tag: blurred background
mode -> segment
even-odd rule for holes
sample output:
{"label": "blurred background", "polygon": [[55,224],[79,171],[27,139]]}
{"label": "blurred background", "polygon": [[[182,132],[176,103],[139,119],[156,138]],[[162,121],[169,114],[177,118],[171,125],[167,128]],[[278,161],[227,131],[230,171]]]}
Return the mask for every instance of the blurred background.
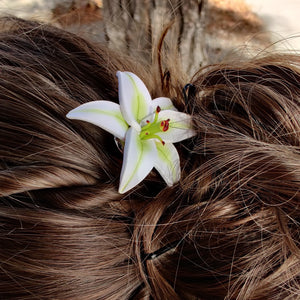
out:
{"label": "blurred background", "polygon": [[192,74],[199,66],[226,60],[227,57],[238,56],[258,55],[263,52],[273,51],[300,52],[300,0],[294,0],[161,0],[157,1],[143,0],[0,0],[0,15],[8,14],[23,18],[49,22],[98,42],[105,43],[110,47],[128,54],[135,54],[144,59],[149,59],[151,50],[155,44],[163,29],[171,20],[176,19],[168,38],[170,45],[177,48],[181,56],[183,66],[188,74]]}
{"label": "blurred background", "polygon": [[300,0],[287,0],[283,1],[277,0],[246,0],[246,2],[249,6],[252,11],[263,21],[266,31],[269,31],[273,41],[278,43],[278,47],[285,48],[286,50],[286,47],[291,50],[295,50],[300,51]]}

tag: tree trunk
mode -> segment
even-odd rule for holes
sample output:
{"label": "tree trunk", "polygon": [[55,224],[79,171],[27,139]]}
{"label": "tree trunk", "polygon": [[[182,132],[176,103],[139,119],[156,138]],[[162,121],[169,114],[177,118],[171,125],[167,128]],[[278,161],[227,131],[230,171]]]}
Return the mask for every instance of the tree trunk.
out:
{"label": "tree trunk", "polygon": [[259,34],[263,30],[261,21],[252,13],[243,0],[162,0],[158,1],[152,0],[103,0],[103,13],[105,34],[109,47],[130,55],[138,55],[149,61],[151,57],[151,50],[155,46],[165,27],[172,21],[176,20],[168,34],[166,40],[170,45],[175,46],[180,56],[183,69],[191,76],[200,66],[220,61],[233,52],[237,55],[245,55],[240,50],[247,41],[253,51],[266,47],[270,42],[267,36]]}

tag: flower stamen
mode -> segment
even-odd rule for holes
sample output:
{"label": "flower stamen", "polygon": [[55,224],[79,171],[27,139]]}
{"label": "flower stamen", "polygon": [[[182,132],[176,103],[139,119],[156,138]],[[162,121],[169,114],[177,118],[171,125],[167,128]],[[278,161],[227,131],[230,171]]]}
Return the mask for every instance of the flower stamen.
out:
{"label": "flower stamen", "polygon": [[158,117],[159,113],[161,110],[160,106],[156,106],[155,114],[153,122],[151,122],[148,120],[146,120],[146,124],[141,130],[140,137],[145,140],[148,139],[158,139],[164,146],[165,144],[165,143],[162,139],[157,133],[164,132],[165,132],[169,129],[170,123],[170,119],[163,120],[159,122],[158,121]]}
{"label": "flower stamen", "polygon": [[164,132],[165,132],[169,129],[169,125],[170,119],[166,119],[168,120],[163,120],[160,125],[161,126],[161,130]]}

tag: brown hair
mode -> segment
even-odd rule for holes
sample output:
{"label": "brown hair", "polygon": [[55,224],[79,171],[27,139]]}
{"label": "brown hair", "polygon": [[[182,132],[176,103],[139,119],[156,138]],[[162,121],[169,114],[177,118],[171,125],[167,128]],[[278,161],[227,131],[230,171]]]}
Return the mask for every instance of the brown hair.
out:
{"label": "brown hair", "polygon": [[[146,66],[98,45],[92,45],[79,37],[50,26],[14,19],[4,19],[1,24],[0,43],[0,299],[145,299],[281,299],[295,299],[299,297],[300,253],[299,249],[300,193],[300,58],[296,56],[273,56],[206,67],[202,69],[194,76],[186,105],[181,90],[184,84],[177,73],[171,72],[161,80],[154,66]],[[192,114],[197,137],[176,145],[181,158],[182,170],[181,181],[167,188],[155,170],[136,188],[123,196],[117,193],[122,157],[115,145],[113,136],[88,123],[68,120],[65,116],[67,112],[85,102],[104,99],[118,102],[116,70],[132,71],[142,78],[153,96],[169,96],[178,108]]]}

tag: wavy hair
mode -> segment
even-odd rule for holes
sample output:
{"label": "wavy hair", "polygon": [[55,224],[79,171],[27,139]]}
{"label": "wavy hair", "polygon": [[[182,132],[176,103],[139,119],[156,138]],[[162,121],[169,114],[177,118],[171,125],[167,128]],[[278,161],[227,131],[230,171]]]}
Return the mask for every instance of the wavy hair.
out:
{"label": "wavy hair", "polygon": [[[204,67],[192,77],[186,104],[181,91],[185,84],[180,69],[175,72],[165,71],[162,79],[155,67],[142,64],[98,45],[93,45],[79,37],[52,26],[14,19],[3,19],[1,23],[0,44],[0,298],[20,300],[32,299],[93,300],[147,300],[185,299],[290,300],[299,298],[300,254],[300,60],[299,56],[277,55]],[[155,170],[133,190],[122,196],[117,191],[122,155],[116,147],[113,137],[99,128],[84,122],[68,120],[65,116],[67,112],[85,102],[104,99],[118,102],[117,80],[115,74],[117,70],[132,71],[142,78],[152,95],[170,97],[178,108],[191,114],[197,134],[195,138],[176,145],[181,158],[182,170],[181,181],[167,188]]]}

